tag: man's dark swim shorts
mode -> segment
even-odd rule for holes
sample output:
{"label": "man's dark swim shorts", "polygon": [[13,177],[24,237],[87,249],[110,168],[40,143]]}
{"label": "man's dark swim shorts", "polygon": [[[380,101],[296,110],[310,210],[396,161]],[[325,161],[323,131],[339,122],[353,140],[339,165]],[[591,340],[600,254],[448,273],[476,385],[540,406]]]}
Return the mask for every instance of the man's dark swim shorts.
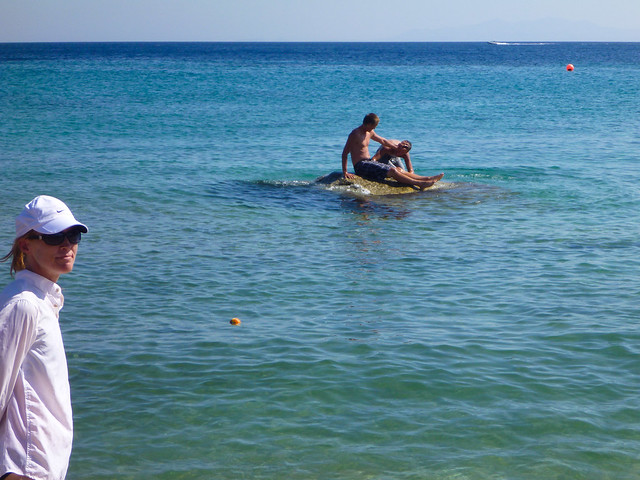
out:
{"label": "man's dark swim shorts", "polygon": [[364,178],[375,181],[383,181],[388,175],[389,170],[394,166],[388,164],[384,164],[379,162],[367,160],[361,160],[354,165],[354,170],[357,175]]}

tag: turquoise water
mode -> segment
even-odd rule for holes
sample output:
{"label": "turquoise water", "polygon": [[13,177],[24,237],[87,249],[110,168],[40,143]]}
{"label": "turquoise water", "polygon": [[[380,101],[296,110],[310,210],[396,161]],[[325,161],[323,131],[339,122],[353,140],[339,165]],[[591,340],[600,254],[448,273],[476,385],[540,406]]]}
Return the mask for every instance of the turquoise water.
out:
{"label": "turquoise water", "polygon": [[[475,44],[98,44],[0,45],[0,243],[9,249],[15,214],[37,193],[62,198],[91,230],[83,239],[74,272],[60,280],[66,299],[61,322],[69,360],[76,432],[68,479],[409,479],[640,479],[640,326],[640,166],[640,44],[562,44],[527,46]],[[340,154],[347,135],[372,110],[382,118],[377,132],[384,137],[412,140],[415,171],[429,175],[445,171],[443,188],[401,197],[356,197],[315,186],[315,178],[340,169]],[[1,284],[10,282],[6,264]]]}

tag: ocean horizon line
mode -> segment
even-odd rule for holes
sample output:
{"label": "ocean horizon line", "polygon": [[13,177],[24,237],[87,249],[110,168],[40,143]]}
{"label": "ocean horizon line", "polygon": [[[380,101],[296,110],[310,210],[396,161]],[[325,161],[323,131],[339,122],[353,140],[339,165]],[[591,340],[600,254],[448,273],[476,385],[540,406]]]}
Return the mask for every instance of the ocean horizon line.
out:
{"label": "ocean horizon line", "polygon": [[509,44],[638,44],[640,41],[591,40],[504,40],[489,39],[485,40],[413,40],[407,41],[385,40],[360,40],[356,41],[344,40],[327,41],[323,40],[220,40],[102,40],[80,41],[0,41],[0,45],[44,45],[48,44],[59,45],[63,44],[72,45],[95,44],[217,44],[482,44],[495,42]]}

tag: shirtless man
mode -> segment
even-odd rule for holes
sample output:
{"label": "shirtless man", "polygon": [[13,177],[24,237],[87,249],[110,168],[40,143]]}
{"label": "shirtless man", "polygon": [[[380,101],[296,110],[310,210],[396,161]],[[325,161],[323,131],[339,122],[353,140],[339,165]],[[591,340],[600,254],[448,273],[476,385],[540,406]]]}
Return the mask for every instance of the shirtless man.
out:
{"label": "shirtless man", "polygon": [[441,174],[433,177],[425,177],[401,170],[394,166],[375,161],[369,154],[369,143],[371,139],[390,149],[395,149],[399,145],[377,135],[374,130],[380,121],[376,114],[371,113],[365,116],[362,124],[351,132],[347,140],[342,153],[342,169],[344,178],[351,178],[355,176],[347,172],[347,161],[350,153],[356,175],[375,181],[382,181],[386,178],[393,178],[400,183],[411,185],[423,190],[431,186],[441,179],[445,174]]}
{"label": "shirtless man", "polygon": [[398,145],[394,148],[389,148],[382,145],[379,148],[371,159],[373,161],[378,161],[384,163],[390,164],[410,173],[414,173],[414,172],[409,153],[412,147],[411,141],[407,140],[400,141],[396,140],[391,140],[389,141]]}

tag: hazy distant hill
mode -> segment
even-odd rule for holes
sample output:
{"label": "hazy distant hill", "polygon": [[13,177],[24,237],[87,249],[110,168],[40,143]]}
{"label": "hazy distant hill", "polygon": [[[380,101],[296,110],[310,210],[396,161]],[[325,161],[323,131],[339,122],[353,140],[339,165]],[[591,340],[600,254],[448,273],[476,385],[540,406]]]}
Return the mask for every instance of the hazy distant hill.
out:
{"label": "hazy distant hill", "polygon": [[640,42],[640,30],[630,30],[605,27],[584,21],[574,21],[552,18],[518,22],[509,22],[501,20],[495,20],[473,25],[447,28],[434,28],[416,29],[405,32],[389,39],[395,41],[549,41],[607,41]]}

